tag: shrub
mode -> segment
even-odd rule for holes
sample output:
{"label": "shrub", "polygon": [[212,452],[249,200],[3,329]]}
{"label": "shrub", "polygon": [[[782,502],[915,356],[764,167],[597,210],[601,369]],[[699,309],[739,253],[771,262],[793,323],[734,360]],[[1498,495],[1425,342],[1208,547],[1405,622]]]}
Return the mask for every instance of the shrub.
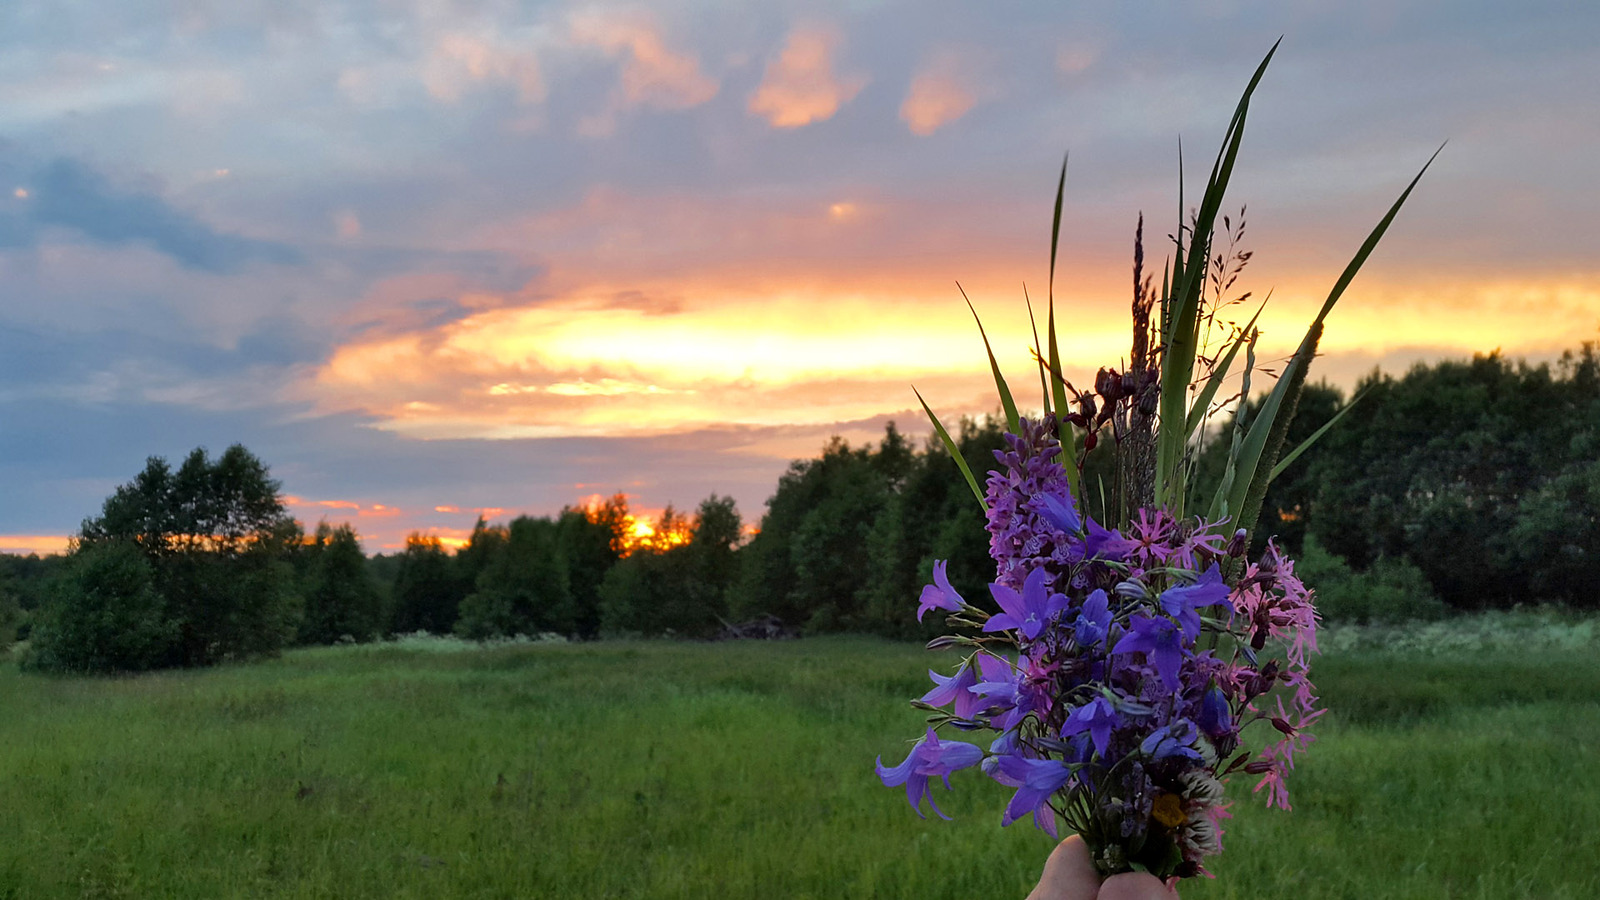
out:
{"label": "shrub", "polygon": [[138,548],[130,542],[112,541],[83,546],[69,557],[68,566],[55,583],[52,595],[33,631],[25,667],[51,671],[82,672],[138,671],[169,664],[177,648],[178,626],[167,614],[166,604],[154,586],[154,571]]}
{"label": "shrub", "polygon": [[1296,574],[1317,592],[1316,606],[1324,619],[1331,622],[1384,623],[1438,619],[1446,613],[1446,607],[1433,592],[1427,577],[1419,568],[1402,557],[1380,556],[1365,572],[1354,572],[1344,559],[1328,552],[1314,534],[1306,534],[1300,559],[1296,562]]}

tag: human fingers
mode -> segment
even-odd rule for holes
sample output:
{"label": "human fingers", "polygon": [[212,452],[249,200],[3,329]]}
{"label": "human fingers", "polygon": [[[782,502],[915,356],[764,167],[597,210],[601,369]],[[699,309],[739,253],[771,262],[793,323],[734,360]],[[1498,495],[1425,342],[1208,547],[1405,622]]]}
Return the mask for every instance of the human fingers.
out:
{"label": "human fingers", "polygon": [[1100,880],[1088,850],[1080,836],[1073,835],[1059,843],[1046,862],[1039,884],[1028,896],[1026,900],[1096,900],[1100,885]]}
{"label": "human fingers", "polygon": [[1115,875],[1105,880],[1100,889],[1096,900],[1177,900],[1178,895],[1175,885],[1170,887],[1154,876],[1146,873],[1129,873]]}

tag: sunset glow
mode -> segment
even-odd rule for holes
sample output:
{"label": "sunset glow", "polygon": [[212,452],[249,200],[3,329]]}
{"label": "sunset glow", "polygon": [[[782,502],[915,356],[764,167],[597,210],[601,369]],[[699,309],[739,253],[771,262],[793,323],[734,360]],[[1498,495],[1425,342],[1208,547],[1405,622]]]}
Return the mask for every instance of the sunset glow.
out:
{"label": "sunset glow", "polygon": [[0,549],[56,548],[147,460],[240,442],[263,458],[302,523],[350,521],[371,551],[399,549],[413,530],[457,547],[476,521],[554,514],[591,492],[628,494],[640,543],[678,540],[654,533],[659,512],[730,494],[749,528],[791,459],[815,455],[832,436],[874,442],[890,420],[919,441],[927,432],[912,387],[947,421],[993,411],[994,390],[965,290],[1021,405],[1038,404],[1027,295],[1042,327],[1050,288],[1051,199],[1064,154],[1070,153],[1054,289],[1065,374],[1080,384],[1127,356],[1133,230],[1142,212],[1147,274],[1167,264],[1178,219],[1178,141],[1192,206],[1254,57],[1284,40],[1254,99],[1229,198],[1250,211],[1240,290],[1273,300],[1260,319],[1262,365],[1287,355],[1368,230],[1442,141],[1449,142],[1329,320],[1311,376],[1347,389],[1372,372],[1495,350],[1539,364],[1600,335],[1600,268],[1590,224],[1600,117],[1588,115],[1600,59],[1578,36],[1597,33],[1600,11],[1481,6],[1447,17],[1411,0],[1341,19],[1330,8],[1195,4],[1152,18],[1127,5],[815,4],[803,10],[719,4],[468,4],[445,15],[431,3],[183,4],[180,10],[121,0],[73,6],[17,0],[0,21],[0,288],[0,412],[8,447],[0,483]]}

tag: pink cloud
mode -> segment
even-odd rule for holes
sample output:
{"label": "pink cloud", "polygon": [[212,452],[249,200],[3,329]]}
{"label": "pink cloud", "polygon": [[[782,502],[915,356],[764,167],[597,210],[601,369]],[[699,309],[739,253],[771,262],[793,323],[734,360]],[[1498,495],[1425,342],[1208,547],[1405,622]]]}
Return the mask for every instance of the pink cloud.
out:
{"label": "pink cloud", "polygon": [[440,36],[422,67],[421,78],[429,94],[439,100],[454,102],[468,89],[487,83],[505,83],[515,88],[519,101],[526,104],[542,103],[546,98],[547,90],[537,58],[527,49],[510,45],[497,37],[472,35],[456,32]]}
{"label": "pink cloud", "polygon": [[961,118],[979,102],[978,92],[974,85],[970,66],[956,54],[947,52],[937,55],[922,67],[913,80],[899,111],[900,117],[915,135],[929,136],[942,127]]}
{"label": "pink cloud", "polygon": [[663,110],[683,110],[703,104],[718,93],[719,83],[701,70],[699,59],[693,53],[676,51],[668,47],[653,17],[641,14],[587,13],[573,17],[570,34],[576,43],[597,48],[612,58],[625,58],[618,85],[609,98],[606,107],[580,124],[579,131],[588,136],[602,136],[614,130],[618,113],[641,106]]}
{"label": "pink cloud", "polygon": [[843,104],[853,99],[866,84],[867,78],[857,75],[839,76],[834,73],[834,52],[841,39],[837,30],[826,28],[796,28],[789,36],[778,57],[768,63],[762,82],[749,102],[748,111],[765,118],[772,126],[779,128],[795,128],[831,118]]}

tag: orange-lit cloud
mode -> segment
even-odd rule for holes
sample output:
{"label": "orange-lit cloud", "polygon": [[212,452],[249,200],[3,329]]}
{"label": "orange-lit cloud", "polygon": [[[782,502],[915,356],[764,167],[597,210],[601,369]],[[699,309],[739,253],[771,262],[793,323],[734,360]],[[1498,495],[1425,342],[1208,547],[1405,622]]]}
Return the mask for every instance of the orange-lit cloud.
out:
{"label": "orange-lit cloud", "polygon": [[[300,394],[326,411],[351,410],[374,416],[382,429],[420,438],[499,438],[665,434],[719,425],[761,427],[858,422],[914,407],[913,382],[941,413],[983,411],[992,403],[992,387],[972,321],[952,283],[960,277],[983,315],[998,356],[1019,395],[1032,397],[1031,332],[1019,282],[1031,275],[1037,303],[1043,267],[1011,234],[949,227],[913,203],[865,194],[796,199],[790,202],[681,195],[642,197],[597,189],[573,206],[484,230],[470,239],[488,246],[551,248],[552,261],[541,279],[519,292],[494,294],[429,281],[417,287],[454,296],[463,314],[444,324],[410,316],[403,303],[392,324],[383,320],[386,298],[376,296],[361,314],[380,323],[335,350]],[[1475,277],[1408,266],[1402,270],[1375,267],[1360,276],[1330,320],[1322,351],[1348,361],[1399,352],[1462,355],[1499,346],[1511,353],[1549,353],[1593,332],[1600,309],[1600,281],[1593,275]],[[1069,247],[1066,278],[1057,283],[1067,375],[1081,382],[1100,365],[1116,366],[1128,350],[1124,259],[1076,258]],[[1245,278],[1258,297],[1277,292],[1263,319],[1262,360],[1291,352],[1336,273],[1270,266],[1271,254]]]}
{"label": "orange-lit cloud", "polygon": [[460,507],[453,505],[440,505],[434,507],[434,512],[445,513],[460,513]]}
{"label": "orange-lit cloud", "polygon": [[576,44],[595,47],[612,58],[625,58],[617,87],[612,93],[605,108],[580,123],[580,131],[589,136],[605,136],[615,128],[617,114],[639,106],[669,111],[687,109],[703,104],[718,93],[719,83],[701,70],[698,57],[692,53],[676,51],[668,47],[654,18],[645,14],[609,12],[584,12],[571,19],[571,35]]}
{"label": "orange-lit cloud", "polygon": [[34,554],[45,555],[65,553],[69,548],[71,537],[66,535],[42,535],[4,534],[0,537],[0,553],[22,555]]}
{"label": "orange-lit cloud", "polygon": [[315,515],[319,518],[327,517],[332,510],[334,518],[345,517],[352,517],[358,520],[378,518],[385,519],[401,516],[403,512],[398,508],[380,503],[363,503],[346,500],[311,500],[288,494],[283,499],[285,506],[302,518],[308,519]]}
{"label": "orange-lit cloud", "polygon": [[[318,377],[317,389],[327,402],[377,411],[387,419],[383,427],[420,437],[474,436],[491,437],[662,433],[714,424],[767,425],[832,422],[866,417],[910,404],[909,384],[947,385],[964,397],[982,389],[984,377],[970,319],[954,302],[928,303],[918,296],[772,288],[756,295],[708,284],[697,290],[701,303],[671,317],[608,308],[584,293],[531,306],[486,311],[433,330],[339,347]],[[1120,328],[1079,328],[1062,336],[1063,350],[1077,358],[1114,358],[1123,338]],[[1000,334],[1019,334],[1026,326],[1019,309],[996,309],[989,325]],[[1024,345],[997,348],[1019,376],[1030,371]]]}
{"label": "orange-lit cloud", "polygon": [[[609,305],[618,285],[599,283],[532,304],[490,308],[442,326],[353,342],[336,349],[311,389],[327,408],[358,409],[378,417],[383,429],[422,438],[661,434],[719,425],[819,425],[860,420],[913,407],[912,383],[941,411],[982,411],[992,402],[992,388],[972,321],[952,290],[864,281],[856,289],[827,282],[771,281],[729,274],[643,287],[648,293],[667,289],[696,299],[672,316]],[[1420,352],[1430,357],[1503,347],[1510,353],[1550,353],[1593,333],[1600,309],[1600,282],[1579,278],[1541,282],[1406,281],[1365,276],[1334,312],[1321,348],[1329,358],[1374,360],[1392,353]],[[1098,365],[1115,365],[1127,354],[1127,327],[1120,303],[1092,304],[1078,298],[1062,305],[1061,345],[1070,377],[1082,381]],[[1031,399],[1036,373],[1028,354],[1032,334],[1018,290],[1014,296],[983,300],[980,307],[999,358],[1019,396]],[[1262,361],[1292,352],[1327,287],[1321,279],[1293,276],[1282,283],[1262,320]],[[1313,373],[1351,380],[1361,372],[1330,369]]]}
{"label": "orange-lit cloud", "polygon": [[834,71],[834,52],[841,39],[839,33],[832,28],[796,28],[789,36],[778,56],[767,64],[763,80],[749,102],[749,111],[764,118],[773,126],[779,128],[795,128],[831,118],[841,106],[855,97],[866,84],[866,77],[857,75],[838,76]]}
{"label": "orange-lit cloud", "polygon": [[946,52],[937,55],[921,68],[913,80],[898,113],[912,133],[921,136],[931,135],[940,128],[962,117],[979,102],[978,92],[974,85],[970,62],[963,60],[958,54]]}

